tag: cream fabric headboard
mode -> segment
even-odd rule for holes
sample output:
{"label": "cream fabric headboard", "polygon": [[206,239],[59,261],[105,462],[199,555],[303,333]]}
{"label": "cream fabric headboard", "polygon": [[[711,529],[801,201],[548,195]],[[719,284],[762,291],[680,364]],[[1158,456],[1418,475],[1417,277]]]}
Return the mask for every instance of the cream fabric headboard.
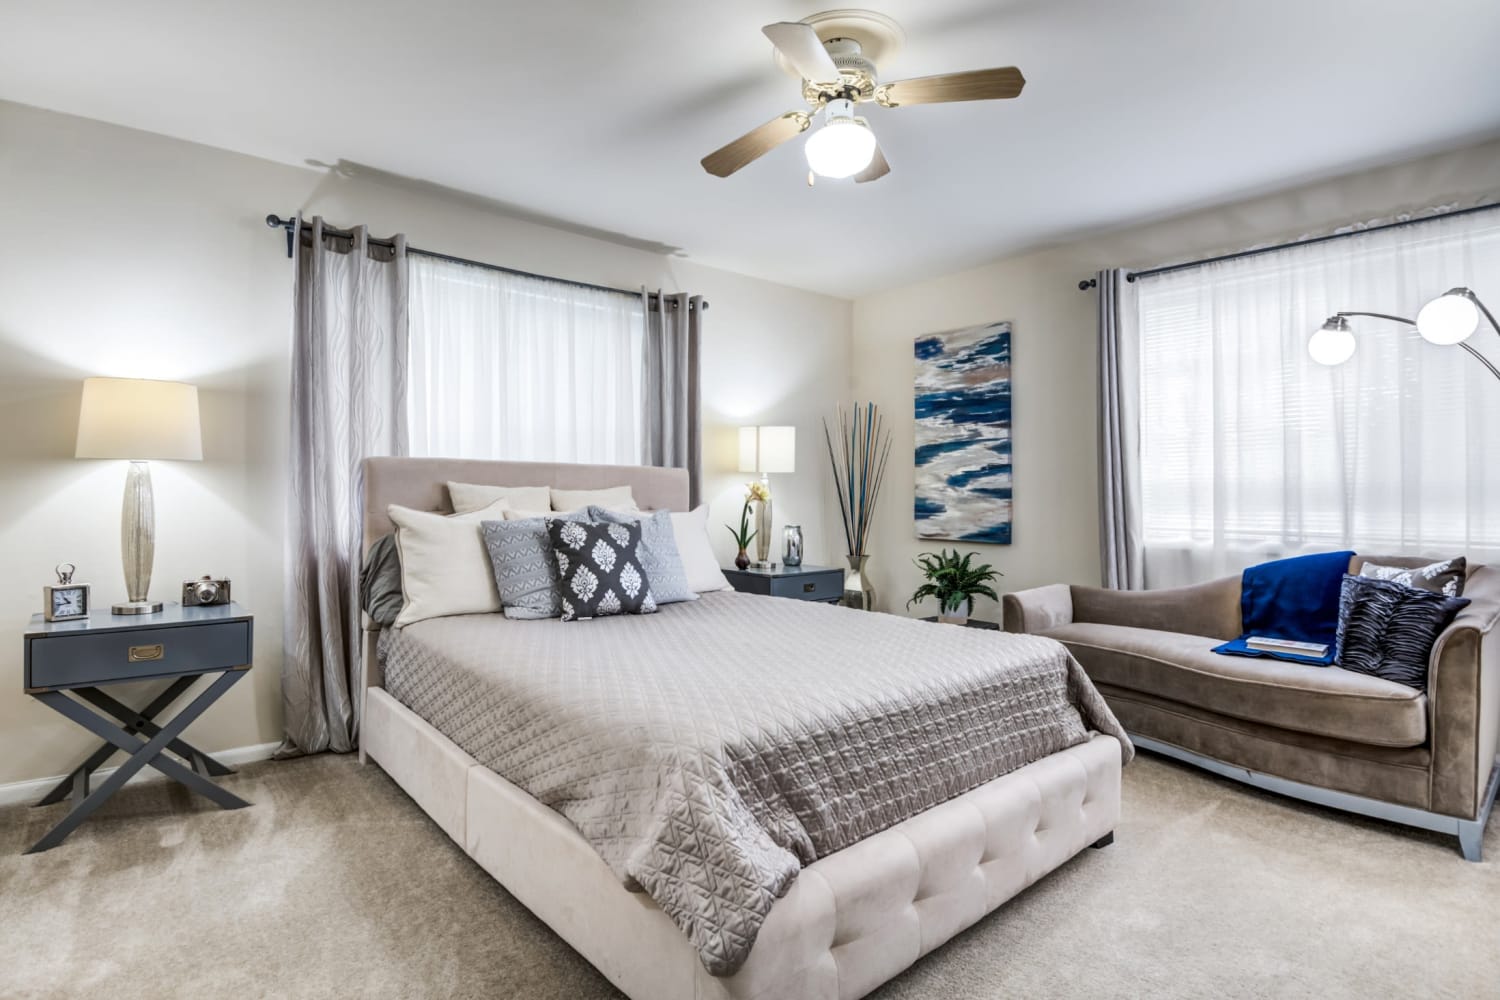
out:
{"label": "cream fabric headboard", "polygon": [[640,508],[687,511],[689,499],[688,473],[684,469],[652,467],[493,461],[437,458],[368,458],[363,463],[363,520],[364,548],[395,529],[386,512],[391,504],[427,511],[452,512],[446,483],[450,481],[501,486],[547,486],[577,490],[629,485]]}
{"label": "cream fabric headboard", "polygon": [[[447,513],[453,511],[446,484],[450,481],[501,486],[553,486],[564,489],[598,489],[628,484],[639,507],[683,511],[689,510],[689,479],[685,469],[652,467],[492,461],[433,458],[382,458],[363,460],[363,554],[372,543],[395,529],[386,510],[392,503],[414,509]],[[363,647],[363,687],[384,685],[376,650],[376,641],[381,628],[361,612]]]}

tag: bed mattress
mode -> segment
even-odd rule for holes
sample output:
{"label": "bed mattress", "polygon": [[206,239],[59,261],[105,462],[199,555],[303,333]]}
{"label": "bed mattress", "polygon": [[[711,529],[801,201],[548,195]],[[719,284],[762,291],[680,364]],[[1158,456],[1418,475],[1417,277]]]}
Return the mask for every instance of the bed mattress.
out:
{"label": "bed mattress", "polygon": [[803,866],[1008,772],[1086,740],[1091,730],[1116,736],[1128,761],[1130,741],[1066,648],[1049,639],[941,626],[825,605],[723,592],[646,615],[580,622],[510,621],[497,614],[434,619],[382,634],[379,647],[388,692],[477,760],[571,821],[627,887],[645,890],[689,938],[709,972],[729,975],[743,963],[771,906]]}

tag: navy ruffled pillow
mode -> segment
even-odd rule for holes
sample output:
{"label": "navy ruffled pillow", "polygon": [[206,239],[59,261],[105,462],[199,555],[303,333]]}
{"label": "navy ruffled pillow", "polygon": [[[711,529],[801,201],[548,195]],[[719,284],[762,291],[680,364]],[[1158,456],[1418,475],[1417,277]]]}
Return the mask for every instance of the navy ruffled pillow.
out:
{"label": "navy ruffled pillow", "polygon": [[1468,598],[1453,597],[1375,578],[1345,575],[1341,585],[1335,661],[1344,669],[1367,674],[1426,690],[1429,658],[1437,638],[1458,613],[1471,602]]}

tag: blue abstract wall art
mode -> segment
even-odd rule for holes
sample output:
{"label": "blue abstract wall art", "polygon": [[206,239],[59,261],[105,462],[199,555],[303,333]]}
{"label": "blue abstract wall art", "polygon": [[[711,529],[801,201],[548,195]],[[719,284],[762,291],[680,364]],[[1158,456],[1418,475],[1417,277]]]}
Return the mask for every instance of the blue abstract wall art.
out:
{"label": "blue abstract wall art", "polygon": [[915,522],[917,537],[1008,545],[1012,539],[1011,344],[1011,324],[1003,322],[919,337],[915,342]]}

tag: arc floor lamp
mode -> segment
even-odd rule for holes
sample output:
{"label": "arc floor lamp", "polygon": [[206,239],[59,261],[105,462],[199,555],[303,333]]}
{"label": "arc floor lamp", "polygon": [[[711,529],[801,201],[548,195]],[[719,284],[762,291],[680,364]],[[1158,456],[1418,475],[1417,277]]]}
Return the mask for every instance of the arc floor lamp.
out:
{"label": "arc floor lamp", "polygon": [[1463,348],[1500,381],[1500,369],[1466,340],[1478,329],[1481,314],[1500,336],[1500,325],[1493,314],[1469,288],[1457,287],[1428,302],[1413,319],[1378,312],[1342,311],[1335,313],[1309,338],[1308,351],[1314,361],[1329,366],[1343,365],[1355,352],[1357,344],[1348,317],[1369,317],[1387,320],[1415,327],[1425,340],[1436,345],[1455,345]]}

